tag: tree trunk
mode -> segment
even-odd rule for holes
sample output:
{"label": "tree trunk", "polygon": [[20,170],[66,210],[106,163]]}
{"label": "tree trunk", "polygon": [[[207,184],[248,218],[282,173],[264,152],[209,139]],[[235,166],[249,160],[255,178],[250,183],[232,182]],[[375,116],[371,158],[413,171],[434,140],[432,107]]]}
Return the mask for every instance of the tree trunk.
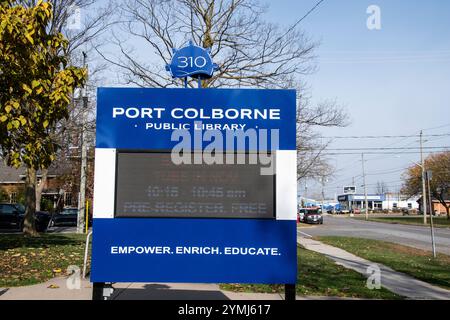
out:
{"label": "tree trunk", "polygon": [[25,235],[33,236],[37,236],[38,234],[36,230],[34,216],[35,218],[36,200],[36,170],[33,168],[27,168],[26,174],[25,187],[25,195],[26,205],[25,216],[24,220],[23,231]]}
{"label": "tree trunk", "polygon": [[447,217],[448,220],[450,220],[450,209],[449,211],[450,207],[450,206],[445,206]]}
{"label": "tree trunk", "polygon": [[41,203],[42,193],[46,184],[47,184],[48,169],[43,169],[42,171],[42,175],[40,184],[36,187],[36,211],[41,211]]}

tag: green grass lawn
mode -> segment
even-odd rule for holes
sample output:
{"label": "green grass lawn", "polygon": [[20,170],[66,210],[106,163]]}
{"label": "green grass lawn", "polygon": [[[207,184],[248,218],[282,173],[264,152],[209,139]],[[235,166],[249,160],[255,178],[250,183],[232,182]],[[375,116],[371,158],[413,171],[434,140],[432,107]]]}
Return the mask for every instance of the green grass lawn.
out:
{"label": "green grass lawn", "polygon": [[382,241],[358,238],[344,237],[325,236],[321,237],[317,237],[318,240],[333,246],[338,247],[368,260],[383,264],[393,269],[410,275],[416,278],[435,285],[448,289],[450,289],[450,256],[438,253],[437,258],[433,259],[431,252],[410,247]]}
{"label": "green grass lawn", "polygon": [[0,287],[8,287],[29,285],[44,282],[58,275],[65,275],[68,265],[76,265],[82,268],[84,252],[85,235],[71,234],[42,234],[38,237],[26,237],[20,234],[4,234],[0,236]]}
{"label": "green grass lawn", "polygon": [[[381,222],[397,224],[423,225],[423,216],[415,216],[393,217],[369,217],[369,221]],[[433,217],[434,226],[439,227],[450,227],[450,220],[445,217]],[[427,225],[428,227],[431,219],[427,216]],[[355,219],[365,219],[365,217],[358,217]]]}
{"label": "green grass lawn", "polygon": [[[321,254],[298,247],[298,270],[296,290],[298,295],[321,296],[331,296],[374,299],[398,299],[402,298],[383,288],[379,290],[371,290],[366,287],[366,278],[355,271],[337,265],[330,259]],[[220,284],[221,289],[238,292],[284,293],[284,285],[271,285],[233,284]]]}

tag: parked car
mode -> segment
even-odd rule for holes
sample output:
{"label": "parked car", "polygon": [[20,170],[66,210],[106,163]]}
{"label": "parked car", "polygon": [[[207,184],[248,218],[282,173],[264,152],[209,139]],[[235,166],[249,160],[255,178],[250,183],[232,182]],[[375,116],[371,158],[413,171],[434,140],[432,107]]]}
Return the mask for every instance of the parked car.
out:
{"label": "parked car", "polygon": [[[22,204],[0,203],[0,229],[12,229],[16,230],[21,231],[23,230],[23,226],[25,215],[25,208]],[[46,230],[49,224],[51,217],[49,213],[43,211],[39,211],[35,213],[35,223],[37,231],[42,232]]]}
{"label": "parked car", "polygon": [[[67,208],[63,208],[60,212],[53,214],[51,223],[49,224],[53,227],[54,226],[77,226],[78,210],[78,208],[72,207],[65,207]],[[92,219],[90,215],[88,223],[90,227],[92,224]]]}
{"label": "parked car", "polygon": [[305,223],[316,224],[323,224],[323,218],[320,212],[316,209],[311,209],[313,210],[307,210],[304,217],[304,221]]}
{"label": "parked car", "polygon": [[353,208],[355,209],[352,209],[351,213],[357,214],[361,214],[361,209],[357,208]]}
{"label": "parked car", "polygon": [[300,222],[304,222],[305,212],[306,214],[307,209],[303,208],[300,208],[298,211],[298,219]]}

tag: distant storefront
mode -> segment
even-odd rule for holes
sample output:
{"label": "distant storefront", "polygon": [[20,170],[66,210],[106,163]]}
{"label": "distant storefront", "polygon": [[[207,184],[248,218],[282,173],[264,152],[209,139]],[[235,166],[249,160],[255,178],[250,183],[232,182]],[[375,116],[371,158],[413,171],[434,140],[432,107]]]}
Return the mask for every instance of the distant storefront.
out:
{"label": "distant storefront", "polygon": [[[402,209],[415,210],[419,210],[419,205],[417,201],[417,197],[410,198],[404,195],[387,193],[385,194],[368,194],[367,198],[369,210],[386,210],[393,211]],[[338,201],[341,206],[342,210],[363,209],[365,204],[365,198],[364,194],[346,194],[338,196]]]}
{"label": "distant storefront", "polygon": [[[365,194],[345,194],[343,195],[339,195],[337,199],[340,205],[342,210],[362,209],[365,208]],[[370,210],[382,210],[383,207],[384,195],[372,194],[368,194],[367,197],[368,202],[368,206]]]}

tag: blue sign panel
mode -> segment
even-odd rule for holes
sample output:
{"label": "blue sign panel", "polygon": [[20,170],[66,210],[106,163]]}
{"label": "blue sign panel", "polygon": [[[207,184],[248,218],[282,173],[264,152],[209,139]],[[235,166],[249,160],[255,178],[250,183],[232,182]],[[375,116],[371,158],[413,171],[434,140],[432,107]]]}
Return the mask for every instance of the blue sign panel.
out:
{"label": "blue sign panel", "polygon": [[178,50],[175,50],[170,64],[166,66],[167,71],[171,72],[172,77],[177,78],[184,78],[189,76],[195,78],[199,78],[203,79],[210,78],[213,74],[214,71],[218,70],[218,66],[212,62],[212,59],[208,50],[194,45],[191,42],[189,45]]}
{"label": "blue sign panel", "polygon": [[[254,129],[259,130],[266,128],[267,132],[257,131],[261,133],[267,133],[269,142],[273,132],[270,129],[276,129],[279,136],[279,145],[274,149],[287,150],[296,150],[296,111],[295,107],[296,97],[294,90],[221,89],[200,89],[196,90],[182,89],[151,89],[129,88],[98,88],[96,148],[117,148],[171,150],[179,141],[171,141],[173,131],[179,129],[188,130],[194,138],[196,133],[212,130],[226,131]],[[208,142],[200,141],[201,145],[194,147],[203,148]],[[266,146],[258,146],[259,150],[265,150]],[[271,149],[271,143],[266,148]]]}
{"label": "blue sign panel", "polygon": [[141,219],[119,218],[121,219],[95,219],[94,224],[91,282],[156,282],[189,282],[212,283],[216,282],[229,283],[296,283],[296,221],[256,220],[236,219]]}

